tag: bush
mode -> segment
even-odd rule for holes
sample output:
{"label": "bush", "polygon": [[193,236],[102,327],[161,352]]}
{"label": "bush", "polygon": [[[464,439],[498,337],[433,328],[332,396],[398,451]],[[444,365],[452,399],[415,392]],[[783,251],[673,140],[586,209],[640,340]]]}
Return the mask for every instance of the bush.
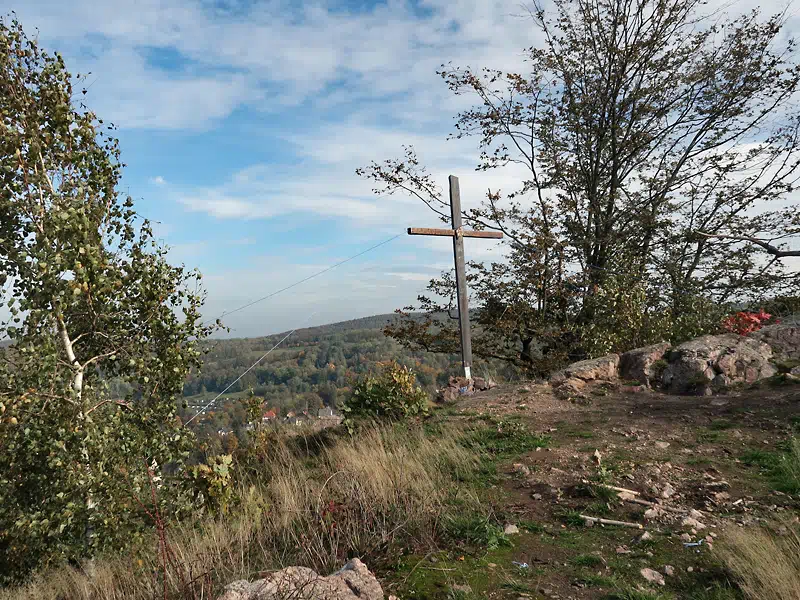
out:
{"label": "bush", "polygon": [[356,384],[351,395],[342,408],[346,424],[350,429],[357,419],[398,420],[410,417],[427,414],[429,397],[417,384],[414,373],[409,369],[394,362],[383,365],[381,371],[376,375],[371,373],[361,378]]}
{"label": "bush", "polygon": [[772,315],[762,310],[756,313],[752,312],[741,311],[729,316],[723,320],[722,325],[724,330],[741,335],[746,335],[762,328],[772,317]]}

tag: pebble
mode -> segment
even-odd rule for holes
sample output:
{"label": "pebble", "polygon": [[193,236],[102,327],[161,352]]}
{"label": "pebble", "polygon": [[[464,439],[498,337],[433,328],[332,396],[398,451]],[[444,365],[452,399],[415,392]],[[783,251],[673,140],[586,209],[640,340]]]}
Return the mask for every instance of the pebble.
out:
{"label": "pebble", "polygon": [[689,543],[693,540],[691,535],[687,533],[683,533],[680,537],[681,541],[684,542]]}
{"label": "pebble", "polygon": [[639,541],[642,542],[648,541],[653,539],[652,535],[648,532],[646,531],[640,536]]}
{"label": "pebble", "polygon": [[690,566],[688,567],[686,568],[688,569],[686,569],[688,573],[692,573],[694,570],[694,568]]}
{"label": "pebble", "polygon": [[676,491],[670,483],[666,483],[660,494],[663,499],[667,499],[674,495]]}
{"label": "pebble", "polygon": [[664,586],[665,582],[664,578],[662,574],[650,568],[643,568],[640,572],[642,576],[649,582]]}
{"label": "pebble", "polygon": [[704,524],[698,521],[697,519],[690,516],[683,519],[682,526],[686,527],[690,527],[694,530],[698,530],[706,528]]}
{"label": "pebble", "polygon": [[660,509],[655,508],[651,508],[646,511],[645,510],[644,517],[646,519],[654,519],[658,517],[661,513]]}
{"label": "pebble", "polygon": [[674,567],[670,565],[665,565],[663,569],[665,575],[670,576],[674,575],[674,571],[675,571]]}
{"label": "pebble", "polygon": [[507,524],[504,530],[504,534],[509,535],[518,534],[521,532],[520,531],[517,525],[511,524]]}
{"label": "pebble", "polygon": [[660,449],[666,449],[670,446],[670,442],[660,441],[655,441],[655,446]]}

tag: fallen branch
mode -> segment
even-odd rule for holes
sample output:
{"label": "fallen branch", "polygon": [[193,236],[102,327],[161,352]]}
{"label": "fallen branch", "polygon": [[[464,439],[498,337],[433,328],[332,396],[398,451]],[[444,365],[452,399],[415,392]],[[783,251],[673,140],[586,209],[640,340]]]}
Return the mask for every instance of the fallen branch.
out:
{"label": "fallen branch", "polygon": [[638,523],[627,522],[582,515],[579,517],[583,519],[588,523],[595,523],[605,525],[611,525],[629,527],[639,529],[643,529],[642,525]]}
{"label": "fallen branch", "polygon": [[640,492],[623,488],[600,483],[594,483],[587,480],[582,480],[583,484],[601,487],[622,493],[632,494],[630,495],[638,496]]}
{"label": "fallen branch", "polygon": [[661,509],[665,511],[682,514],[689,511],[675,508],[654,502],[647,501],[639,498],[636,498],[625,492],[620,492],[617,497],[621,500],[653,508]]}

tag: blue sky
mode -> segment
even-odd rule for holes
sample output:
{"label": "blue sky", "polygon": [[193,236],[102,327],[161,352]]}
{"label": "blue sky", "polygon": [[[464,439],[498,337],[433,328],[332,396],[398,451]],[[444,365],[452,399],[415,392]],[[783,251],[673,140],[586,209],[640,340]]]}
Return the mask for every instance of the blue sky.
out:
{"label": "blue sky", "polygon": [[[523,69],[522,50],[538,42],[522,1],[514,0],[325,0],[306,2],[282,0],[0,0],[1,14],[14,10],[30,35],[38,28],[40,42],[48,49],[62,52],[71,71],[89,73],[87,103],[102,118],[118,125],[125,170],[123,190],[134,196],[139,212],[157,222],[157,233],[172,249],[172,259],[203,271],[208,294],[207,312],[210,318],[293,282],[413,226],[437,225],[436,216],[408,197],[375,198],[368,183],[355,176],[354,168],[402,154],[401,144],[411,143],[441,186],[451,172],[460,176],[463,201],[467,206],[479,202],[488,187],[510,191],[522,174],[513,170],[476,174],[476,141],[446,141],[456,112],[472,100],[451,95],[435,71],[445,61],[463,66]],[[411,303],[429,279],[452,262],[449,240],[402,237],[370,254],[302,286],[226,319],[234,336],[250,336],[389,311]],[[468,245],[467,258],[493,258],[502,252],[496,243],[473,240]],[[736,11],[753,5],[739,2]]]}

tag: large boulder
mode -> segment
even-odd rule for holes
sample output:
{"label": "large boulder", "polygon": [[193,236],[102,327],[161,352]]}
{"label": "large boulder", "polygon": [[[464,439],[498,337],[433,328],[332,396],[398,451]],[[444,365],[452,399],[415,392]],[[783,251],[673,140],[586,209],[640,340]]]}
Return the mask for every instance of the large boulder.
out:
{"label": "large boulder", "polygon": [[620,377],[624,379],[636,381],[642,384],[649,386],[654,379],[659,375],[656,368],[658,361],[663,360],[667,352],[671,346],[667,341],[645,347],[632,350],[624,353],[620,356],[619,369]]}
{"label": "large boulder", "polygon": [[303,567],[289,567],[273,574],[269,577],[251,582],[240,580],[227,585],[223,594],[218,600],[284,600],[288,598],[295,600],[383,600],[384,596],[381,586],[375,577],[359,559],[352,559],[341,570],[327,577],[320,576],[311,569]]}
{"label": "large boulder", "polygon": [[577,362],[570,365],[563,369],[552,374],[550,378],[551,383],[555,385],[560,385],[571,379],[577,379],[585,382],[596,381],[611,381],[618,378],[619,373],[618,369],[620,361],[620,356],[616,353],[601,357]]}
{"label": "large boulder", "polygon": [[710,395],[715,387],[724,387],[730,384],[742,382],[750,383],[773,375],[778,371],[770,362],[773,354],[770,345],[752,337],[744,337],[734,334],[708,335],[683,343],[670,352],[669,360],[662,377],[663,384],[670,392],[679,394],[692,393],[700,395]]}
{"label": "large boulder", "polygon": [[800,360],[800,323],[796,322],[789,322],[767,326],[751,334],[750,337],[761,341],[769,345],[772,349],[773,353],[777,358],[784,359]]}

